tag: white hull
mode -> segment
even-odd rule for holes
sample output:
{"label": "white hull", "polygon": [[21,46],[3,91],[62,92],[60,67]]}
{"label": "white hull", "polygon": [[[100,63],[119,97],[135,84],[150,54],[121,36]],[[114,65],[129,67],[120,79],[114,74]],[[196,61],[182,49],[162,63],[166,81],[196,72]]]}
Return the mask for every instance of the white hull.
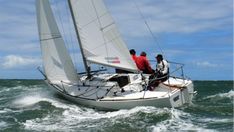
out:
{"label": "white hull", "polygon": [[[127,90],[120,95],[112,96],[107,95],[101,98],[97,98],[96,99],[97,95],[86,97],[78,96],[74,95],[75,91],[66,91],[66,92],[60,88],[54,85],[49,84],[55,91],[67,99],[75,103],[87,106],[93,108],[95,108],[103,110],[111,110],[128,109],[133,108],[137,106],[144,106],[165,107],[178,107],[191,103],[191,102],[193,95],[193,85],[191,81],[187,81],[187,82],[186,86],[182,89],[176,88],[169,88],[167,85],[161,84],[153,91],[141,91],[130,93],[132,92],[127,92]],[[73,87],[70,89],[80,89],[83,87]],[[67,86],[63,84],[63,89]],[[96,92],[96,94],[101,94],[97,92]]]}

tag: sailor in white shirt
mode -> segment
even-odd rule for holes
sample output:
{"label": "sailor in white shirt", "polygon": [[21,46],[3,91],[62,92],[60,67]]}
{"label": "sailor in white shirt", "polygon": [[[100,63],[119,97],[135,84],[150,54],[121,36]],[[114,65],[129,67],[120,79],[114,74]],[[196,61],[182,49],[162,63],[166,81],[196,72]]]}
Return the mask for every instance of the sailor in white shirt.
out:
{"label": "sailor in white shirt", "polygon": [[153,74],[149,77],[149,81],[148,84],[147,89],[153,91],[155,88],[156,87],[160,84],[159,83],[166,81],[169,77],[169,65],[167,61],[162,58],[164,57],[160,54],[159,53],[156,57],[157,63],[155,73]]}
{"label": "sailor in white shirt", "polygon": [[160,78],[161,77],[162,78],[168,76],[169,72],[169,65],[167,61],[162,58],[164,57],[160,54],[159,53],[156,57],[157,61],[156,70],[157,75],[158,73],[157,77]]}

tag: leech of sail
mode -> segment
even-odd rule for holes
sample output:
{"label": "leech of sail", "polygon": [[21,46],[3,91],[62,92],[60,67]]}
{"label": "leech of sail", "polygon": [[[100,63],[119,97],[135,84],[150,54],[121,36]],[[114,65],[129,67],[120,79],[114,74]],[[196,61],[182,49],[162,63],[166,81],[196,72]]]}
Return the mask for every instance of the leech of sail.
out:
{"label": "leech of sail", "polygon": [[43,65],[46,78],[48,80],[52,83],[63,81],[63,82],[72,83],[78,83],[79,77],[77,74],[70,56],[68,52],[63,39],[59,31],[58,27],[48,0],[36,0],[36,6],[37,18],[38,28],[39,34],[40,44],[42,55]]}
{"label": "leech of sail", "polygon": [[76,29],[78,26],[79,35],[81,43],[81,47],[83,48],[84,54],[83,54],[85,58],[88,62],[100,65],[104,65],[110,67],[121,69],[134,72],[137,72],[138,70],[136,66],[129,53],[127,46],[122,38],[112,17],[105,5],[103,0],[69,0],[71,7],[72,5],[72,10],[76,24]]}

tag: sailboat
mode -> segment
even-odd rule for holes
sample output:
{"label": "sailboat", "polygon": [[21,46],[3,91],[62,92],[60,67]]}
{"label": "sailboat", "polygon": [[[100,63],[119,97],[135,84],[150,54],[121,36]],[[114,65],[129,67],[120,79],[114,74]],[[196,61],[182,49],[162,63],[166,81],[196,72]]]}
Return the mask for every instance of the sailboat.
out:
{"label": "sailboat", "polygon": [[[193,82],[185,77],[174,77],[170,76],[168,80],[160,84],[153,91],[147,90],[150,75],[141,73],[137,68],[129,53],[128,49],[120,34],[114,21],[102,0],[68,0],[68,3],[76,34],[82,56],[83,62],[86,72],[83,74],[78,74],[67,49],[61,34],[56,23],[50,4],[48,0],[36,0],[37,19],[42,56],[43,64],[43,70],[39,70],[45,76],[45,82],[56,92],[72,102],[94,108],[106,110],[110,110],[129,109],[138,106],[171,107],[179,107],[191,103],[194,93]],[[123,74],[117,73],[112,73],[100,71],[91,71],[92,64],[96,64],[108,67],[120,69],[132,72]]]}

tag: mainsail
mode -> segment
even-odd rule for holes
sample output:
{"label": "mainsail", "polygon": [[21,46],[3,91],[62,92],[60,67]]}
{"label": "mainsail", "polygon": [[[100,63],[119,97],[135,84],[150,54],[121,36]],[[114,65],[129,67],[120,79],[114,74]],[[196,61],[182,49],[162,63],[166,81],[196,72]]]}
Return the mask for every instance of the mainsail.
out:
{"label": "mainsail", "polygon": [[44,62],[44,70],[47,77],[50,81],[65,81],[75,83],[78,81],[78,77],[72,61],[70,56],[68,53],[61,35],[58,28],[55,20],[48,0],[36,0],[37,17],[39,33],[41,46],[43,62]]}
{"label": "mainsail", "polygon": [[122,39],[110,14],[106,8],[102,0],[70,0],[76,23],[81,41],[82,46],[86,60],[90,62],[109,66],[113,67],[127,70],[132,71],[137,71],[137,68],[135,64],[132,60],[127,47]]}

